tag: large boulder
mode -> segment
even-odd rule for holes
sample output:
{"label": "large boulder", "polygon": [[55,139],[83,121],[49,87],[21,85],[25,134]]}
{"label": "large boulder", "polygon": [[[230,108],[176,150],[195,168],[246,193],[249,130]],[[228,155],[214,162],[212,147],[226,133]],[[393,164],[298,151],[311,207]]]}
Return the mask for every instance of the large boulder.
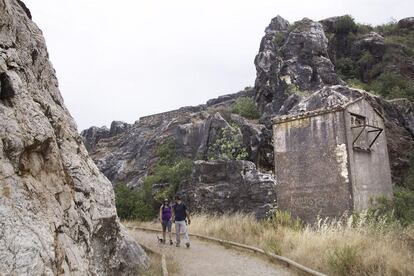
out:
{"label": "large boulder", "polygon": [[106,138],[110,136],[110,130],[105,126],[101,127],[97,127],[93,126],[95,127],[90,127],[89,129],[82,131],[81,135],[85,138],[84,143],[88,151],[90,151],[94,150],[96,145],[101,139]]}
{"label": "large boulder", "polygon": [[401,19],[398,23],[398,27],[402,29],[405,29],[414,30],[414,17],[406,17],[408,18]]}
{"label": "large boulder", "polygon": [[284,102],[289,96],[292,90],[301,90],[309,93],[317,90],[326,85],[344,84],[335,72],[333,64],[329,58],[328,51],[328,40],[325,35],[322,24],[306,18],[291,25],[285,20],[279,16],[273,19],[265,31],[265,35],[262,40],[259,51],[255,59],[255,63],[257,71],[257,76],[255,84],[256,95],[256,99],[261,111],[267,114],[271,114],[278,113]]}
{"label": "large boulder", "polygon": [[[365,93],[346,86],[336,73],[332,60],[343,57],[347,57],[358,60],[364,53],[369,53],[372,57],[374,63],[382,60],[385,53],[396,58],[394,63],[386,63],[381,70],[400,71],[409,76],[413,76],[412,63],[411,58],[406,55],[401,46],[395,45],[386,45],[384,37],[372,31],[359,36],[351,35],[351,39],[343,34],[336,32],[339,20],[343,17],[333,17],[317,22],[306,18],[291,25],[278,15],[266,29],[255,62],[257,73],[255,85],[255,99],[262,112],[261,121],[271,134],[271,117],[313,110],[347,102]],[[414,144],[412,128],[412,103],[408,100],[387,101],[381,98],[371,95],[372,104],[383,113],[385,121],[389,153],[393,179],[394,183],[402,183],[414,159]],[[261,142],[261,148],[272,148],[272,140],[271,135],[263,135]],[[367,80],[371,78],[370,71],[365,70],[362,77]],[[269,159],[268,167],[273,167],[273,160]],[[326,33],[330,36],[329,42]]]}
{"label": "large boulder", "polygon": [[0,257],[0,274],[9,275],[131,275],[136,273],[138,269],[146,266],[147,257],[143,250],[129,237],[117,218],[112,185],[91,160],[77,131],[75,123],[65,106],[59,91],[54,69],[49,61],[45,42],[40,29],[30,20],[30,12],[22,2],[17,0],[0,0]]}
{"label": "large boulder", "polygon": [[[237,93],[226,95],[209,101],[204,105],[182,108],[168,112],[142,117],[132,125],[125,125],[121,123],[114,122],[109,132],[105,129],[93,127],[81,133],[92,157],[100,169],[114,184],[123,183],[130,187],[140,187],[147,175],[151,173],[158,159],[156,153],[157,147],[171,139],[176,142],[176,155],[193,160],[207,160],[209,151],[211,147],[219,137],[222,130],[235,124],[239,127],[243,142],[249,154],[249,160],[257,164],[262,168],[270,170],[273,157],[273,148],[263,141],[268,139],[271,135],[267,132],[264,125],[231,113],[232,104],[240,97],[251,97],[253,92],[250,88]],[[111,134],[114,126],[121,124],[122,128],[115,136]],[[92,135],[101,129],[103,136]]]}
{"label": "large boulder", "polygon": [[189,208],[193,212],[202,212],[223,214],[224,213],[238,212],[255,213],[257,218],[263,218],[276,206],[276,198],[277,188],[276,181],[271,174],[266,174],[258,172],[255,165],[251,162],[247,161],[195,161],[192,173],[190,180],[182,187],[181,191]]}

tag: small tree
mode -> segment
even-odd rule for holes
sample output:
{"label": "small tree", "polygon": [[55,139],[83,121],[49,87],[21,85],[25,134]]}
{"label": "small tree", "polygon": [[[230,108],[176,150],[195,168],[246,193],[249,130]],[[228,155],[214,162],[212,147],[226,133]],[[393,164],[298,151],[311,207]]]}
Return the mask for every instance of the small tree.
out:
{"label": "small tree", "polygon": [[335,25],[335,33],[342,34],[346,35],[352,32],[355,33],[358,29],[358,27],[356,23],[355,22],[353,17],[349,15],[346,15],[339,18]]}
{"label": "small tree", "polygon": [[233,113],[235,113],[248,119],[256,119],[260,118],[260,114],[254,100],[252,98],[248,97],[242,97],[237,99],[235,103],[233,105],[233,110],[232,108]]}
{"label": "small tree", "polygon": [[352,59],[348,57],[343,57],[345,58],[341,58],[337,59],[336,64],[336,69],[337,71],[343,78],[348,79],[356,78],[358,75],[355,68],[355,63]]}
{"label": "small tree", "polygon": [[246,149],[243,144],[242,137],[240,130],[237,125],[233,125],[226,128],[222,129],[219,133],[218,137],[213,145],[209,147],[208,154],[208,160],[245,160],[249,157]]}
{"label": "small tree", "polygon": [[[124,184],[118,184],[115,190],[116,198],[116,204],[118,216],[123,219],[128,219],[149,220],[155,217],[158,211],[158,203],[165,198],[171,198],[177,191],[181,183],[189,178],[192,170],[192,161],[177,155],[176,142],[174,139],[169,139],[157,147],[156,152],[158,159],[153,171],[145,180],[142,186],[138,190],[131,189]],[[167,187],[159,189],[154,193],[153,188],[154,184],[168,184]]]}
{"label": "small tree", "polygon": [[124,184],[118,184],[115,189],[116,201],[116,205],[118,216],[122,219],[130,219],[149,220],[154,217],[155,213],[153,209],[151,204],[153,200],[147,195],[151,192],[144,188],[140,190],[133,190],[128,187]]}

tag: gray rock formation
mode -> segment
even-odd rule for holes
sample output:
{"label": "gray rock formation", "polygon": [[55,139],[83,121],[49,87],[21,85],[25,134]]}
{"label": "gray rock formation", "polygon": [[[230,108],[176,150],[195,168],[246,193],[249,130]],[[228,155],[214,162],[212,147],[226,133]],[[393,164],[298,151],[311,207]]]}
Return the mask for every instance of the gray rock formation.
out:
{"label": "gray rock formation", "polygon": [[[262,214],[263,206],[272,201],[266,195],[270,188],[267,182],[259,182],[256,177],[247,181],[240,172],[239,168],[244,166],[253,171],[252,164],[243,162],[205,162],[209,148],[215,141],[220,130],[231,124],[238,125],[249,155],[248,160],[254,163],[259,171],[274,171],[272,132],[270,119],[275,116],[309,111],[347,102],[366,92],[348,87],[336,74],[333,60],[338,50],[343,51],[343,55],[359,54],[363,51],[369,51],[374,58],[381,58],[385,50],[384,38],[375,32],[371,32],[356,38],[347,50],[339,47],[343,41],[339,36],[331,43],[324,32],[333,32],[340,16],[316,22],[306,18],[291,25],[278,15],[270,23],[261,42],[259,52],[255,59],[257,76],[254,89],[248,89],[237,94],[223,96],[196,107],[188,107],[173,111],[141,118],[132,125],[122,126],[120,132],[92,128],[83,132],[83,136],[97,165],[114,184],[125,183],[132,187],[140,187],[146,177],[152,170],[157,160],[155,148],[168,138],[173,137],[177,142],[177,151],[179,155],[198,161],[191,181],[181,187],[181,191],[192,195],[186,199],[193,209],[213,212],[244,211],[252,211]],[[402,182],[411,164],[414,154],[413,109],[412,102],[406,100],[390,101],[368,94],[369,101],[384,115],[394,183]],[[254,96],[262,114],[259,122],[246,119],[231,113],[231,105],[239,96]],[[199,180],[215,170],[220,171],[220,175],[208,180]],[[252,193],[259,199],[250,205]],[[255,182],[254,189],[243,184]],[[226,196],[230,196],[233,200],[225,201]],[[243,179],[240,183],[234,179]]]}
{"label": "gray rock formation", "polygon": [[398,23],[399,28],[406,29],[408,29],[413,30],[414,28],[414,17],[406,17],[408,18],[401,19]]}
{"label": "gray rock formation", "polygon": [[277,188],[276,181],[271,175],[258,172],[254,164],[248,161],[196,161],[194,165],[193,171],[189,182],[182,186],[181,191],[188,206],[192,211],[201,212],[217,213],[219,214],[233,212],[244,212],[255,213],[257,218],[263,218],[276,206],[276,196]]}
{"label": "gray rock formation", "polygon": [[65,107],[59,91],[54,69],[49,61],[44,39],[40,30],[30,19],[30,12],[22,2],[17,0],[0,0],[0,257],[0,275],[131,275],[136,273],[139,268],[146,266],[147,258],[142,249],[129,237],[119,222],[114,205],[114,194],[111,184],[98,169],[88,155],[74,121]]}
{"label": "gray rock formation", "polygon": [[237,98],[252,95],[252,90],[246,90],[239,93],[224,96],[208,101],[207,104],[194,107],[185,107],[178,110],[143,117],[133,124],[123,127],[123,132],[119,134],[113,134],[113,123],[110,131],[106,128],[100,128],[93,127],[82,132],[85,144],[89,146],[91,156],[101,170],[114,184],[123,183],[131,187],[139,187],[145,178],[151,171],[157,161],[156,148],[172,137],[176,142],[177,155],[194,160],[198,159],[206,160],[210,146],[215,142],[221,129],[228,127],[231,122],[236,123],[242,132],[244,145],[248,150],[251,161],[258,163],[270,162],[269,155],[271,151],[259,145],[264,140],[263,133],[265,126],[231,113],[231,106]]}
{"label": "gray rock formation", "polygon": [[[334,44],[342,42],[339,38],[335,38],[328,52],[328,42],[324,29],[329,33],[335,29],[335,25],[340,17],[334,17],[322,20],[320,24],[307,19],[297,22],[291,27],[286,27],[290,24],[278,15],[267,28],[255,61],[257,72],[257,77],[255,85],[256,98],[263,111],[262,122],[270,129],[268,121],[275,116],[309,111],[334,105],[336,101],[347,102],[361,93],[354,89],[344,86],[344,82],[337,76],[330,58],[337,51],[343,50]],[[414,156],[414,133],[410,127],[413,111],[411,102],[407,100],[397,101],[389,101],[370,95],[371,99],[375,107],[382,112],[386,122],[388,145],[390,155],[393,179],[395,183],[399,183],[403,180],[406,173]],[[349,53],[345,52],[350,55],[357,54],[365,50],[372,54],[373,58],[381,58],[385,51],[384,38],[373,31],[353,41],[355,43],[349,46]],[[267,139],[262,140],[262,144],[267,144],[270,148],[272,143],[267,135]],[[264,55],[270,56],[270,59],[263,59]],[[296,88],[292,89],[292,83]]]}
{"label": "gray rock formation", "polygon": [[256,99],[261,110],[265,113],[274,114],[278,112],[289,95],[292,89],[304,91],[308,93],[315,91],[326,85],[344,84],[335,72],[334,67],[328,55],[328,40],[325,35],[322,24],[306,18],[291,25],[285,20],[279,16],[273,19],[265,31],[265,35],[262,40],[258,54],[255,59],[255,63],[257,71],[257,76],[255,84],[256,95]]}
{"label": "gray rock formation", "polygon": [[95,150],[95,147],[99,140],[103,139],[104,138],[109,137],[110,133],[110,130],[106,127],[104,126],[100,128],[98,127],[92,127],[82,132],[82,136],[86,138],[84,139],[85,145],[85,146],[89,152]]}

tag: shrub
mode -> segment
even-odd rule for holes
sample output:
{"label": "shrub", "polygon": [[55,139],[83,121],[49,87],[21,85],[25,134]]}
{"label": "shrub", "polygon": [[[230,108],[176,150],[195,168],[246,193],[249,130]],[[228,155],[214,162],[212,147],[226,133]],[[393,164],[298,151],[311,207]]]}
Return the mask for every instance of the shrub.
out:
{"label": "shrub", "polygon": [[365,70],[368,68],[372,67],[373,63],[374,65],[375,60],[371,53],[368,51],[364,51],[361,55],[361,56],[357,62],[357,63],[361,70]]}
{"label": "shrub", "polygon": [[372,31],[373,31],[374,28],[371,25],[367,24],[361,24],[357,23],[357,29],[358,33],[362,33],[363,34],[368,33]]}
{"label": "shrub", "polygon": [[122,219],[136,219],[144,221],[150,220],[154,217],[155,213],[152,207],[148,202],[147,192],[143,189],[144,190],[133,190],[128,187],[124,184],[118,184],[115,189],[116,201],[116,205],[118,216]]}
{"label": "shrub", "polygon": [[[191,160],[178,157],[176,150],[176,143],[173,139],[169,139],[158,147],[156,152],[158,160],[152,173],[145,180],[142,186],[137,190],[132,190],[124,184],[117,185],[115,190],[116,196],[116,203],[118,215],[121,219],[136,219],[145,221],[152,219],[157,215],[159,204],[164,198],[171,198],[178,190],[181,183],[189,178],[192,170],[192,164]],[[161,188],[154,193],[153,188],[154,184],[166,184],[166,187]]]}
{"label": "shrub", "polygon": [[361,267],[362,265],[360,261],[360,257],[358,251],[356,247],[352,246],[344,245],[346,246],[335,248],[330,254],[328,259],[328,263],[331,269],[335,274],[340,275],[348,276],[349,275],[354,275],[361,271]]}
{"label": "shrub", "polygon": [[397,73],[391,72],[384,72],[376,79],[369,85],[369,89],[382,96],[388,98],[393,98],[393,95],[401,95],[410,99],[414,99],[414,81],[408,79],[401,75]]}
{"label": "shrub", "polygon": [[414,157],[411,157],[410,164],[410,168],[408,171],[404,181],[401,186],[409,190],[414,191]]}
{"label": "shrub", "polygon": [[280,46],[284,43],[285,39],[285,35],[286,37],[285,33],[281,32],[279,32],[275,35],[274,40],[274,42],[279,46]]}
{"label": "shrub", "polygon": [[398,29],[399,30],[397,22],[395,20],[391,20],[391,21],[385,24],[381,25],[375,27],[374,30],[384,36],[392,35],[398,33]]}
{"label": "shrub", "polygon": [[241,97],[240,99],[239,97],[233,105],[232,112],[240,115],[248,119],[256,119],[260,118],[260,114],[254,100],[252,98],[248,97]]}
{"label": "shrub", "polygon": [[155,202],[159,202],[166,198],[172,198],[177,192],[181,183],[189,178],[192,170],[192,161],[187,159],[183,159],[178,161],[173,164],[169,165],[158,166],[155,170],[153,175],[147,178],[146,181],[151,185],[159,183],[168,183],[167,187],[159,190],[155,193],[154,198]]}
{"label": "shrub", "polygon": [[349,86],[355,88],[364,90],[368,90],[367,85],[368,84],[363,83],[363,82],[356,78],[351,78],[353,79],[349,79],[346,81]]}
{"label": "shrub", "polygon": [[403,52],[407,55],[412,57],[413,55],[414,57],[414,30],[410,30],[412,31],[401,31],[401,32],[397,34],[391,35],[385,37],[385,43],[391,48],[395,48],[395,44],[401,45],[404,47],[400,47]]}
{"label": "shrub", "polygon": [[249,157],[246,149],[243,144],[242,137],[239,127],[236,125],[231,125],[231,126],[221,129],[217,138],[213,145],[210,146],[208,150],[208,160],[245,160]]}
{"label": "shrub", "polygon": [[298,231],[302,229],[303,225],[301,220],[297,218],[293,218],[290,212],[280,210],[276,210],[268,219],[268,222],[274,227],[288,227],[294,230]]}
{"label": "shrub", "polygon": [[171,164],[175,162],[177,157],[176,147],[176,143],[173,138],[169,138],[169,139],[158,147],[156,151],[156,155],[159,159],[158,160],[158,165],[167,165]]}
{"label": "shrub", "polygon": [[355,33],[358,29],[358,27],[356,23],[355,22],[353,17],[349,15],[346,15],[339,18],[335,25],[335,33],[340,34],[346,35],[352,32]]}
{"label": "shrub", "polygon": [[373,200],[373,207],[369,208],[369,213],[372,218],[377,221],[380,220],[384,220],[384,219],[390,223],[397,223],[403,226],[407,226],[414,223],[414,192],[406,188],[396,188],[393,199],[388,199],[384,197],[380,197]]}
{"label": "shrub", "polygon": [[343,57],[345,58],[341,58],[337,59],[336,64],[336,69],[339,74],[345,79],[352,79],[357,77],[357,70],[355,69],[355,65],[354,61],[351,58],[347,57]]}

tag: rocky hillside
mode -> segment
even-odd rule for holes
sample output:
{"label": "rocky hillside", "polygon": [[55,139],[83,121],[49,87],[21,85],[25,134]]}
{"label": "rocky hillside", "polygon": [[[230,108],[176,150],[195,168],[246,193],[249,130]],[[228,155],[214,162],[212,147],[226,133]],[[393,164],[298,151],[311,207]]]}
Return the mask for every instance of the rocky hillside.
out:
{"label": "rocky hillside", "polygon": [[147,258],[144,252],[126,233],[120,224],[116,214],[113,189],[110,183],[90,158],[77,131],[75,123],[65,106],[59,91],[54,69],[48,59],[48,54],[42,33],[36,25],[32,22],[30,12],[20,0],[0,0],[0,270],[0,274],[9,275],[106,275],[135,274],[138,269],[146,265]]}
{"label": "rocky hillside", "polygon": [[[242,189],[236,193],[232,182],[225,177],[230,171],[216,177],[218,181],[201,181],[204,171],[217,171],[210,169],[212,165],[208,160],[233,158],[218,158],[209,156],[209,152],[217,150],[217,143],[223,148],[234,143],[230,138],[223,143],[223,133],[227,129],[232,129],[234,137],[241,137],[242,147],[247,151],[243,158],[255,164],[258,171],[268,173],[273,171],[273,150],[271,130],[271,117],[303,112],[324,108],[349,101],[365,94],[369,100],[384,116],[391,160],[393,179],[396,184],[403,183],[409,172],[414,154],[414,103],[406,99],[388,100],[348,85],[342,73],[337,71],[342,57],[346,57],[353,61],[359,58],[355,53],[360,49],[377,56],[379,60],[385,60],[386,52],[378,52],[378,40],[381,35],[373,32],[355,34],[355,39],[348,41],[351,45],[345,49],[339,41],[343,17],[331,18],[317,22],[306,18],[292,24],[277,15],[266,29],[255,61],[257,76],[254,88],[243,91],[237,94],[227,95],[210,101],[206,104],[141,118],[132,125],[114,121],[110,129],[93,127],[82,133],[92,157],[103,172],[115,184],[125,184],[131,187],[142,188],[148,175],[152,175],[157,169],[158,156],[156,149],[168,139],[173,138],[176,143],[176,154],[191,160],[204,160],[195,163],[191,176],[176,189],[181,192],[185,191],[188,196],[187,201],[194,203],[193,209],[203,209],[209,211],[232,211],[231,204],[238,206],[239,210],[251,211],[260,209],[257,205],[251,206],[250,202],[256,201],[255,196],[260,195],[259,201],[271,205],[273,199],[266,198],[269,188],[264,188],[261,193]],[[249,119],[234,113],[234,106],[242,97],[252,97],[259,111],[259,120]],[[399,63],[387,68],[396,74],[402,68],[408,72],[412,66],[408,58],[405,65]],[[228,195],[229,205],[209,204],[214,200],[212,195],[222,198]],[[168,183],[153,183],[153,194],[160,187],[168,186]],[[270,187],[261,180],[250,185]],[[213,161],[219,175],[221,161]],[[359,74],[360,81],[373,81],[373,79],[364,79],[364,74]],[[413,26],[401,24],[407,29]],[[412,79],[412,75],[406,74],[407,78]],[[235,180],[239,173],[234,171]],[[347,52],[351,48],[356,50]]]}
{"label": "rocky hillside", "polygon": [[[306,18],[291,25],[279,16],[273,19],[265,31],[255,63],[257,71],[257,78],[255,84],[255,97],[262,114],[262,122],[268,126],[271,118],[275,116],[308,111],[323,108],[358,97],[365,92],[347,85],[340,77],[333,62],[335,56],[346,56],[351,54],[341,52],[342,48],[333,46],[334,42],[329,40],[326,34],[330,34],[328,31],[341,29],[337,26],[343,17],[337,17],[315,22]],[[414,153],[414,131],[413,127],[414,106],[413,102],[406,99],[386,100],[373,94],[367,94],[370,101],[384,116],[392,169],[393,179],[396,184],[403,183],[409,169],[412,165]],[[345,49],[360,49],[364,43],[364,48],[375,53],[379,41],[368,39],[363,35]],[[403,65],[395,62],[393,69],[395,74]],[[379,38],[379,34],[371,32],[370,35]],[[414,73],[413,63],[410,68]]]}

